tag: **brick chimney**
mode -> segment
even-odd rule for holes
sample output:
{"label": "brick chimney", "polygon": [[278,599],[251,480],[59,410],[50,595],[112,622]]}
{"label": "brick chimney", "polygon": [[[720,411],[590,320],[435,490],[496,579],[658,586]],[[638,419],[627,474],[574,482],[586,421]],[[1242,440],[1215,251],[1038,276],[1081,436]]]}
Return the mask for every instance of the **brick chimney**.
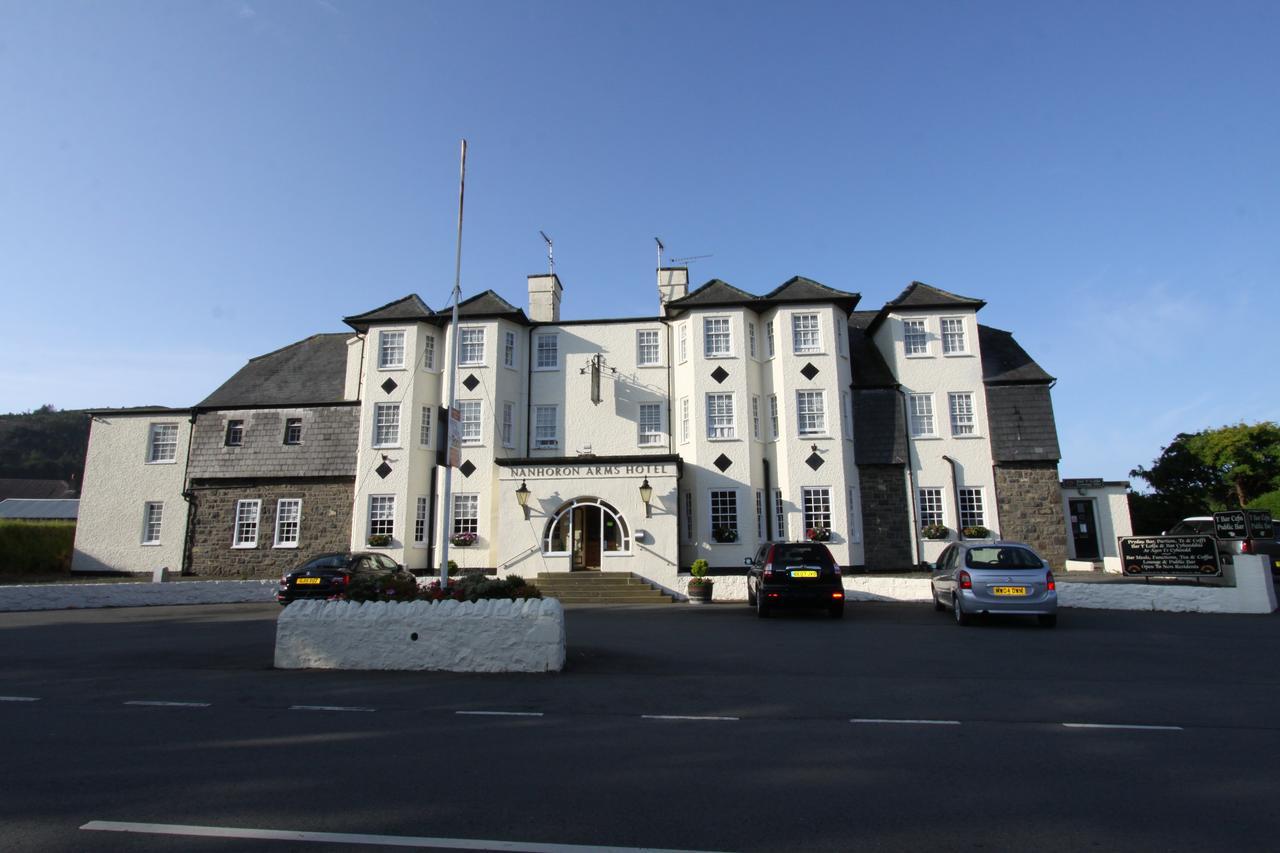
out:
{"label": "brick chimney", "polygon": [[563,289],[557,275],[551,274],[528,275],[529,308],[528,313],[530,320],[537,323],[559,323],[561,298]]}
{"label": "brick chimney", "polygon": [[662,311],[666,313],[666,304],[671,301],[686,296],[688,292],[688,267],[658,268],[658,286]]}

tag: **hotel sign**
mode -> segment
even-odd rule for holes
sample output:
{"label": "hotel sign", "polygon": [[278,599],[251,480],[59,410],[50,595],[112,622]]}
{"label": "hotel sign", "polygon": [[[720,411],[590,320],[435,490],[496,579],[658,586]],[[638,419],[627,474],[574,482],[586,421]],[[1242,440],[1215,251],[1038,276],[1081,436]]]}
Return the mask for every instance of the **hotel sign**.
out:
{"label": "hotel sign", "polygon": [[675,466],[670,464],[585,464],[512,466],[505,469],[510,479],[568,479],[667,476],[675,476]]}

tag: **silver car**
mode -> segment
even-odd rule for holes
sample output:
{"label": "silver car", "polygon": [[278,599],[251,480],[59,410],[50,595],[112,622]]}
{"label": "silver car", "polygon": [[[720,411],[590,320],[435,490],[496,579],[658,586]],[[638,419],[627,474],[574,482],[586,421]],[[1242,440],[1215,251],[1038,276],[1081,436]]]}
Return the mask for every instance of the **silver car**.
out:
{"label": "silver car", "polygon": [[1015,542],[960,541],[952,544],[943,551],[933,569],[931,583],[934,606],[939,612],[951,607],[956,623],[966,625],[972,616],[981,613],[1036,615],[1041,626],[1055,627],[1057,619],[1057,596],[1055,579],[1049,565],[1026,544]]}

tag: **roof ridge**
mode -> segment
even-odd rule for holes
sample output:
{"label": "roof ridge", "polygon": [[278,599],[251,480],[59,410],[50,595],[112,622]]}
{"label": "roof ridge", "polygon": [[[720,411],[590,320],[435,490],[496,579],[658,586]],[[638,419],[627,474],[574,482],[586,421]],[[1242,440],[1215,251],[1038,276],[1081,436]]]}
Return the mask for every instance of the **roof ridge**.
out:
{"label": "roof ridge", "polygon": [[379,312],[411,299],[416,299],[423,307],[427,313],[432,313],[432,310],[417,292],[412,292],[375,308],[343,318],[345,323],[354,320]]}
{"label": "roof ridge", "polygon": [[318,338],[333,336],[341,336],[345,338],[350,337],[352,333],[340,332],[315,333],[303,339],[287,344],[269,352],[265,353],[249,358],[246,364],[252,363],[260,360],[283,352],[291,348],[296,347]]}

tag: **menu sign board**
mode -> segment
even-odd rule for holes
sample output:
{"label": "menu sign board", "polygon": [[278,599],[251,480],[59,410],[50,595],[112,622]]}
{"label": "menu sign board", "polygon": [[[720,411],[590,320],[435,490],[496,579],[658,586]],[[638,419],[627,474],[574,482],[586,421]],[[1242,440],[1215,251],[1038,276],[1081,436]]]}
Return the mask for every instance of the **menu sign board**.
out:
{"label": "menu sign board", "polygon": [[1275,537],[1274,524],[1273,519],[1269,510],[1246,510],[1251,537],[1270,539]]}
{"label": "menu sign board", "polygon": [[462,426],[460,409],[456,406],[450,408],[448,423],[448,464],[453,467],[459,467],[461,460]]}
{"label": "menu sign board", "polygon": [[1216,538],[1209,536],[1164,536],[1160,537],[1124,537],[1120,539],[1121,556],[1124,574],[1132,576],[1221,576],[1221,571]]}
{"label": "menu sign board", "polygon": [[1245,512],[1241,510],[1218,512],[1213,514],[1215,529],[1215,534],[1218,539],[1244,539],[1248,537],[1248,520]]}

